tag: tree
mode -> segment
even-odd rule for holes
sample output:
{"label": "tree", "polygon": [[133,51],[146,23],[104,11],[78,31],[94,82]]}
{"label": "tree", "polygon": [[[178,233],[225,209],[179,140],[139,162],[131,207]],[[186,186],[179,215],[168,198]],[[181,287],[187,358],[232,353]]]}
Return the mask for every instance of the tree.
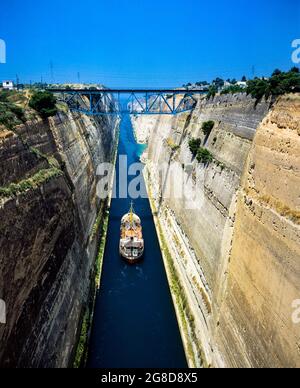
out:
{"label": "tree", "polygon": [[196,82],[196,86],[207,86],[210,84],[206,81],[199,81],[201,82]]}
{"label": "tree", "polygon": [[5,90],[0,90],[0,102],[8,102],[9,91]]}
{"label": "tree", "polygon": [[216,97],[214,96],[218,93],[218,89],[215,85],[211,85],[209,88],[207,96],[207,99],[210,99],[212,97]]}
{"label": "tree", "polygon": [[272,75],[272,77],[275,76],[281,75],[282,73],[282,71],[278,69],[275,69]]}
{"label": "tree", "polygon": [[194,158],[195,157],[196,157],[198,151],[201,145],[201,139],[197,138],[198,139],[194,138],[189,141],[189,147],[191,152]]}
{"label": "tree", "polygon": [[296,72],[294,68],[287,72],[283,72],[279,70],[275,70],[272,76],[268,79],[256,79],[248,81],[247,88],[247,93],[252,95],[251,96],[256,99],[259,100],[264,97],[269,98],[271,95],[276,97],[277,96],[289,93],[295,93],[300,92],[300,72]]}
{"label": "tree", "polygon": [[205,136],[211,135],[210,134],[211,132],[214,127],[215,124],[214,121],[207,121],[202,124],[202,130]]}
{"label": "tree", "polygon": [[243,76],[242,78],[242,82],[247,82],[247,80],[246,76]]}
{"label": "tree", "polygon": [[249,94],[254,98],[257,100],[261,100],[264,96],[268,98],[270,95],[270,86],[267,80],[254,79],[256,80],[252,80],[248,81],[247,92],[247,94]]}
{"label": "tree", "polygon": [[33,94],[30,100],[29,105],[31,108],[35,110],[40,114],[42,118],[47,118],[53,116],[55,116],[57,112],[56,104],[56,100],[52,93],[46,92],[42,92],[38,91]]}
{"label": "tree", "polygon": [[209,150],[200,147],[197,153],[197,160],[199,163],[203,163],[207,165],[213,161],[213,156]]}
{"label": "tree", "polygon": [[218,89],[223,87],[225,83],[224,80],[218,77],[213,81],[213,83]]}
{"label": "tree", "polygon": [[221,91],[221,95],[232,94],[240,93],[244,93],[245,92],[245,88],[242,87],[238,85],[232,85],[228,87]]}

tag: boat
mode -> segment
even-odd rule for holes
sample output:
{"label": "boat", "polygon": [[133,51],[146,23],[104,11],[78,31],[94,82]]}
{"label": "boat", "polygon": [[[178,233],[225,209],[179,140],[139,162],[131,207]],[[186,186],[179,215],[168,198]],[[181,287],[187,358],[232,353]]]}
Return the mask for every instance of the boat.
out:
{"label": "boat", "polygon": [[132,202],[129,212],[122,217],[121,224],[120,250],[120,254],[128,263],[132,264],[136,263],[141,260],[144,254],[144,243],[142,227],[141,220],[135,213],[133,208],[133,204]]}

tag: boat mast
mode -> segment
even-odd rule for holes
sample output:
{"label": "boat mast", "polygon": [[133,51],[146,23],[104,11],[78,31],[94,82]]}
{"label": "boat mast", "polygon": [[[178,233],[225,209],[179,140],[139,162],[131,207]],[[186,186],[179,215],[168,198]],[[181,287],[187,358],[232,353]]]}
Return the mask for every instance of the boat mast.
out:
{"label": "boat mast", "polygon": [[131,202],[130,215],[130,223],[132,227],[133,225],[133,212],[134,214],[133,207],[133,202]]}

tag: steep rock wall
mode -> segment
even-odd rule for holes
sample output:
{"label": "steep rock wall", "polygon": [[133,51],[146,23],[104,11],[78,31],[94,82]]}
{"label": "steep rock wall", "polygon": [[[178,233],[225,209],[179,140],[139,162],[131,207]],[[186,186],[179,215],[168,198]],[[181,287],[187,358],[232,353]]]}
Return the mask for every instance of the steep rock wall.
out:
{"label": "steep rock wall", "polygon": [[81,115],[61,112],[54,118],[46,121],[34,121],[18,127],[12,132],[0,129],[0,170],[2,192],[0,202],[0,298],[5,301],[7,310],[7,325],[0,325],[0,365],[6,367],[67,367],[72,359],[79,333],[79,328],[84,308],[88,300],[98,243],[98,238],[92,237],[92,230],[100,208],[100,203],[96,195],[96,170],[99,163],[111,161],[117,138],[118,122],[114,119],[91,119]]}
{"label": "steep rock wall", "polygon": [[[201,99],[192,113],[186,113],[174,118],[166,117],[139,117],[133,119],[138,140],[148,139],[148,149],[142,158],[146,161],[145,175],[149,193],[152,198],[152,206],[157,216],[161,241],[166,242],[168,255],[172,260],[165,260],[170,273],[176,274],[170,281],[177,310],[183,333],[187,355],[191,366],[254,366],[260,363],[248,358],[251,351],[242,323],[237,314],[247,308],[242,299],[238,300],[239,310],[228,295],[232,280],[230,261],[232,253],[232,244],[234,232],[237,228],[240,211],[236,212],[237,201],[247,158],[252,146],[256,131],[270,109],[270,102],[264,101],[258,104],[249,97],[242,94],[231,96],[221,96],[209,101]],[[212,154],[215,160],[207,166],[202,165],[192,158],[188,143],[191,137],[200,139]],[[183,175],[183,184],[186,192],[200,200],[196,209],[190,209],[185,198],[178,198],[174,195],[166,196],[166,188],[177,188],[181,181],[172,180],[172,173],[177,177]],[[207,139],[201,129],[202,123],[212,119],[216,125]],[[163,179],[157,174],[158,166],[165,163],[171,167],[175,163],[173,171],[166,174]],[[231,325],[231,321],[224,318],[223,311],[236,317],[236,325]],[[201,185],[197,187],[194,180],[197,170],[201,178]],[[256,315],[250,317],[248,326],[256,326]],[[234,341],[239,327],[239,344]],[[258,340],[254,335],[251,339],[254,346]],[[286,183],[294,188],[293,180]],[[173,287],[174,282],[181,286]]]}
{"label": "steep rock wall", "polygon": [[287,96],[280,99],[270,113],[259,127],[249,155],[238,196],[236,218],[232,247],[228,269],[228,284],[219,315],[219,325],[214,335],[226,365],[260,367],[300,367],[300,325],[292,320],[293,308],[293,301],[299,300],[300,292],[300,137],[300,96]]}

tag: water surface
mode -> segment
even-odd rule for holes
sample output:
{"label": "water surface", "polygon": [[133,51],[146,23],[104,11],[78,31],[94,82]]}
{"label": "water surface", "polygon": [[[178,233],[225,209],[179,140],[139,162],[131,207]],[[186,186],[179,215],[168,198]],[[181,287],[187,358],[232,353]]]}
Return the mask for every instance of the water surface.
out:
{"label": "water surface", "polygon": [[[148,199],[139,199],[134,201],[134,207],[137,214],[141,217],[146,247],[144,261],[132,267],[120,259],[119,252],[120,224],[121,217],[129,210],[131,199],[122,199],[118,198],[112,200],[107,243],[104,260],[101,287],[97,295],[95,313],[88,360],[88,367],[95,368],[173,368],[188,367],[185,356],[170,292],[154,223]],[[138,162],[144,146],[138,145],[135,140],[129,116],[125,116],[122,121],[120,134],[119,155],[127,155],[129,163]],[[116,179],[118,184],[119,178],[118,173]]]}

